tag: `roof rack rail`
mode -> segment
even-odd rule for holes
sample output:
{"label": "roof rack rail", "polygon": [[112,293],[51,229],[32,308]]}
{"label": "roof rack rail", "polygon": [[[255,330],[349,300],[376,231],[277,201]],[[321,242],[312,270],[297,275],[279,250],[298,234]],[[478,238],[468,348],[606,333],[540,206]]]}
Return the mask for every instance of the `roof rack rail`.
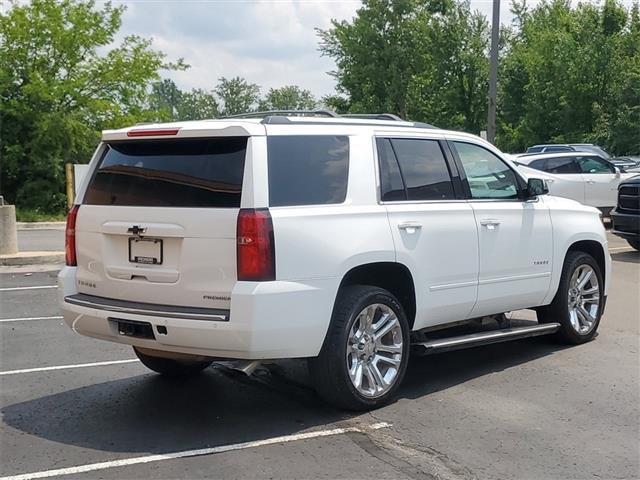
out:
{"label": "roof rack rail", "polygon": [[359,119],[385,120],[401,121],[405,121],[400,117],[396,115],[389,113],[376,113],[374,114],[344,114],[340,115],[341,117]]}
{"label": "roof rack rail", "polygon": [[[222,117],[224,119],[244,119],[261,118],[263,124],[289,124],[293,121],[288,117],[325,117],[331,119],[375,120],[382,121],[403,122],[412,123],[414,127],[434,129],[439,128],[423,122],[413,122],[407,121],[394,114],[388,113],[358,114],[338,114],[330,110],[321,110],[275,110],[250,112]],[[356,124],[363,124],[361,121]]]}
{"label": "roof rack rail", "polygon": [[271,110],[265,111],[250,112],[222,117],[226,119],[233,118],[259,118],[273,116],[321,116],[333,118],[339,117],[339,115],[332,111],[328,110]]}

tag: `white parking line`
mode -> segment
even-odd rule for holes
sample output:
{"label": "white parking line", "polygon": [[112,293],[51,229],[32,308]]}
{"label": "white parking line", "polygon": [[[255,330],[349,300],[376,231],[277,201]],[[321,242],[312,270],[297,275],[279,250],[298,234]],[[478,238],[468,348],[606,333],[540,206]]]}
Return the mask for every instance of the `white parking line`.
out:
{"label": "white parking line", "polygon": [[0,477],[0,480],[25,480],[83,473],[106,469],[182,458],[216,454],[264,446],[338,435],[349,433],[364,433],[368,430],[377,430],[390,427],[391,423],[379,422],[363,428],[355,427],[335,428],[337,429],[315,431],[304,433],[288,435],[261,440],[233,444],[209,448],[197,449],[163,454],[143,456],[71,467],[16,475],[12,476]]}
{"label": "white parking line", "polygon": [[51,289],[58,288],[58,286],[56,285],[47,285],[45,286],[36,286],[14,287],[10,287],[0,288],[0,292],[9,291],[31,290],[46,289]]}
{"label": "white parking line", "polygon": [[125,360],[108,361],[89,363],[84,364],[64,365],[45,367],[4,371],[0,371],[0,376],[39,372],[69,369],[114,365],[138,362],[138,359],[129,359]]}
{"label": "white parking line", "polygon": [[620,251],[624,250],[633,251],[633,248],[625,246],[623,247],[617,247],[609,248],[609,251]]}
{"label": "white parking line", "polygon": [[12,318],[0,319],[0,323],[16,322],[21,321],[47,320],[54,320],[63,319],[63,317],[61,316],[49,316],[45,317],[26,317]]}

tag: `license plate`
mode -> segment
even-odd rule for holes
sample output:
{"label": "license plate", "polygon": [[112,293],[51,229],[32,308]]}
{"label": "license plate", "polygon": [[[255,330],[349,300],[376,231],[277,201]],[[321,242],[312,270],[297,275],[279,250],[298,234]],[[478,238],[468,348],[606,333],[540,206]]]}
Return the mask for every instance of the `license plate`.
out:
{"label": "license plate", "polygon": [[129,240],[129,261],[133,263],[158,265],[163,263],[163,239],[131,237]]}

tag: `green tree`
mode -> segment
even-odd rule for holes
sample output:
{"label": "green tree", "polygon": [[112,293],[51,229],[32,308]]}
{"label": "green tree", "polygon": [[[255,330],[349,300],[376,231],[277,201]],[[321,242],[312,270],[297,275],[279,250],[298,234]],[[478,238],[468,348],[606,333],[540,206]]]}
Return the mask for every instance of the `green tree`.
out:
{"label": "green tree", "polygon": [[202,89],[193,89],[188,92],[183,92],[180,104],[178,110],[178,119],[182,121],[185,120],[199,120],[216,118],[220,115],[218,102],[213,94]]}
{"label": "green tree", "polygon": [[543,1],[530,12],[518,4],[516,29],[502,62],[499,107],[500,128],[497,142],[503,148],[515,152],[535,143],[550,142],[578,142],[593,141],[618,154],[640,152],[640,38],[638,34],[637,5],[629,12],[614,0],[606,0],[603,5],[580,3],[574,9],[568,0]]}
{"label": "green tree", "polygon": [[218,104],[213,94],[201,89],[193,89],[190,91],[181,91],[171,79],[164,79],[153,84],[149,98],[149,108],[153,113],[155,121],[177,121],[196,120],[212,118],[219,116]]}
{"label": "green tree", "polygon": [[342,96],[328,98],[342,108],[347,104],[351,113],[389,112],[407,118],[429,122],[443,127],[460,128],[476,133],[486,125],[486,98],[488,63],[488,26],[483,16],[470,11],[469,3],[449,0],[365,0],[352,21],[333,22],[329,30],[319,31],[321,52],[335,60],[338,69],[333,74],[337,81],[337,90]]}
{"label": "green tree", "polygon": [[178,120],[178,112],[183,99],[183,93],[171,79],[164,79],[153,83],[151,88],[151,92],[149,96],[149,107],[151,111],[155,112],[157,121],[163,121]]}
{"label": "green tree", "polygon": [[309,90],[301,89],[300,87],[291,85],[275,89],[270,89],[264,99],[260,101],[259,110],[311,110],[317,108],[317,101]]}
{"label": "green tree", "polygon": [[221,113],[224,115],[233,115],[254,111],[259,102],[260,96],[260,89],[258,85],[249,83],[244,79],[240,77],[236,77],[229,79],[222,77],[214,90],[222,105]]}
{"label": "green tree", "polygon": [[157,79],[159,70],[187,67],[180,61],[174,65],[166,63],[164,54],[151,48],[150,41],[136,36],[128,36],[116,48],[110,47],[121,25],[122,7],[114,7],[107,3],[98,10],[93,3],[76,0],[33,0],[28,4],[12,4],[0,17],[0,142],[2,192],[10,202],[14,202],[23,208],[38,208],[44,212],[58,212],[64,207],[64,162],[86,162],[94,149],[101,129],[148,119],[147,96],[151,82]]}

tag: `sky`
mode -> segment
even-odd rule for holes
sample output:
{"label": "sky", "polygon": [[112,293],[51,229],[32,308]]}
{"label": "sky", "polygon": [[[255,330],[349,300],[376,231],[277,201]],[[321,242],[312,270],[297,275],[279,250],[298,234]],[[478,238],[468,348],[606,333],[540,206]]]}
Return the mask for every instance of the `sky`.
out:
{"label": "sky", "polygon": [[[169,61],[181,57],[192,67],[182,72],[163,72],[164,76],[173,79],[181,89],[201,88],[211,91],[219,78],[239,76],[259,85],[264,93],[270,89],[293,84],[309,90],[318,98],[334,92],[335,80],[327,73],[336,67],[331,58],[322,57],[318,49],[318,39],[315,28],[325,29],[329,27],[332,19],[350,20],[361,5],[360,0],[114,0],[113,5],[126,5],[120,36],[134,34],[153,39],[154,47],[166,53]],[[492,0],[471,0],[471,7],[491,18]],[[508,23],[512,19],[507,2],[502,0],[501,23]],[[539,0],[530,0],[528,5],[533,5]]]}

